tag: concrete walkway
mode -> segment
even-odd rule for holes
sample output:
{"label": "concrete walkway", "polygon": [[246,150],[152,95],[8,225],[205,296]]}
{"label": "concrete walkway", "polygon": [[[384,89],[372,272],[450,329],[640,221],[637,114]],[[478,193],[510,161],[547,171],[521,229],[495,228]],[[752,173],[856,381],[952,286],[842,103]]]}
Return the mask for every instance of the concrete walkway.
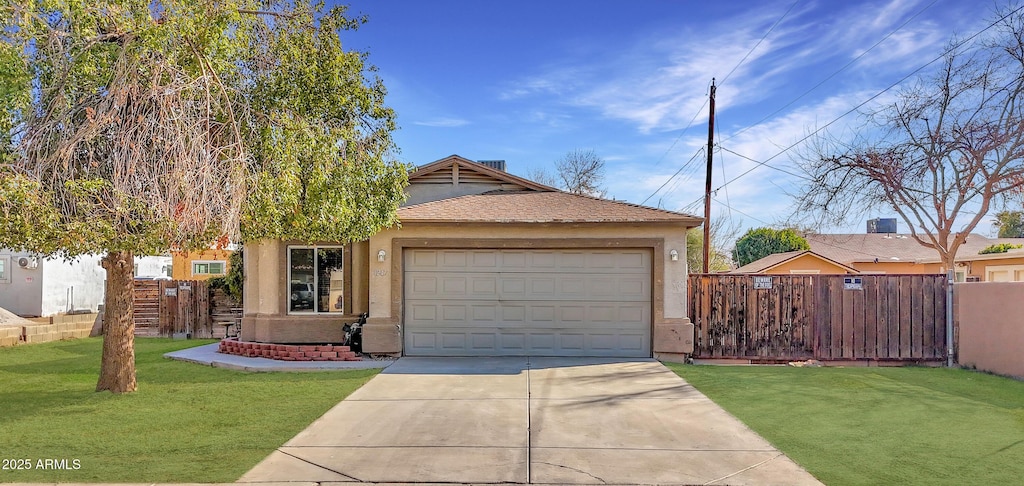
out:
{"label": "concrete walkway", "polygon": [[792,461],[657,361],[554,358],[401,358],[243,476],[239,482],[488,483],[814,485],[821,484]]}

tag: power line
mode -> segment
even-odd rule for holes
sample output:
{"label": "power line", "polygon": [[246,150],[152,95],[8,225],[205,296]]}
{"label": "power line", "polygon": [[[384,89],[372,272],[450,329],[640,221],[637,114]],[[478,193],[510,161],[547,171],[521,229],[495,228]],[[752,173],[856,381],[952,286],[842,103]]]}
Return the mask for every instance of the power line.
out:
{"label": "power line", "polygon": [[715,189],[716,192],[723,187],[743,177],[800,144],[819,133],[848,115],[854,112],[900,84],[950,53],[966,44],[1004,20],[1024,9],[1024,3],[1017,8],[996,20],[981,30],[950,47],[934,58],[909,73],[902,78],[830,121],[826,124],[793,143],[774,155],[760,162],[753,167],[734,177]]}
{"label": "power line", "polygon": [[685,163],[668,179],[657,189],[640,203],[640,206],[644,204],[655,195],[670,182],[681,172],[688,167],[691,166],[693,162],[700,154],[704,152],[704,148],[702,147],[697,150],[697,152]]}
{"label": "power line", "polygon": [[795,0],[790,6],[776,22],[766,31],[762,37],[747,53],[729,72],[720,82],[719,86],[724,85],[726,81],[747,59],[767,37],[786,17],[801,0]]}
{"label": "power line", "polygon": [[827,82],[857,62],[867,54],[904,27],[935,4],[939,0],[934,0],[917,12],[866,50],[861,53],[846,64],[798,96],[781,107],[755,122],[732,134],[727,138],[721,141],[727,141],[732,139],[752,128],[757,126],[789,107]]}
{"label": "power line", "polygon": [[761,162],[759,161],[724,147],[718,146],[721,151],[728,152],[744,159],[775,170],[804,180],[813,182],[813,180],[809,177],[792,172],[782,168],[770,165],[765,162]]}
{"label": "power line", "polygon": [[[765,33],[762,37],[733,68],[729,72],[722,80],[720,85],[724,83],[746,60],[767,37],[786,17],[801,0],[795,0],[783,14]],[[655,166],[659,165],[673,149],[681,139],[686,132],[693,124],[703,111],[709,100],[705,99],[704,103],[700,107],[687,125],[680,133],[663,155],[656,161]],[[669,180],[646,198],[641,204],[643,204],[655,195],[670,181],[678,175],[681,171],[677,171]]]}

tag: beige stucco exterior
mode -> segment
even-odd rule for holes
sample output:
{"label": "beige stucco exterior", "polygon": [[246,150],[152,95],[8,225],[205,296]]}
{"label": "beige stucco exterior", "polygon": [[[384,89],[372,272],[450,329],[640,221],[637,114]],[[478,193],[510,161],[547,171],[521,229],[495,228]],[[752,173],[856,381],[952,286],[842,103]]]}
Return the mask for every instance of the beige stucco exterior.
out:
{"label": "beige stucco exterior", "polygon": [[[289,313],[288,250],[290,242],[269,240],[246,243],[244,261],[246,277],[242,339],[248,341],[286,343],[328,343],[342,341],[342,323],[355,321],[362,312],[369,313],[369,318],[363,330],[363,350],[368,353],[399,355],[403,353],[404,251],[413,248],[465,249],[650,249],[652,257],[651,305],[653,353],[671,360],[692,350],[692,328],[686,315],[687,270],[686,265],[686,230],[700,223],[698,218],[646,208],[639,208],[661,218],[642,221],[599,221],[599,215],[584,215],[585,221],[529,221],[501,222],[493,220],[460,221],[460,214],[452,215],[450,221],[403,221],[401,226],[379,232],[368,240],[345,245],[345,311],[322,314],[299,312]],[[418,201],[442,200],[483,191],[552,193],[552,189],[517,177],[475,167],[473,162],[455,156],[432,164],[408,190]],[[602,207],[639,211],[637,206],[576,196],[562,195]],[[438,168],[439,163],[450,159],[455,163]]]}
{"label": "beige stucco exterior", "polygon": [[[245,313],[242,339],[263,342],[336,342],[341,340],[341,323],[354,321],[359,313],[368,312],[370,317],[364,331],[364,350],[371,353],[398,354],[402,353],[403,253],[406,248],[651,248],[653,255],[653,322],[656,341],[660,332],[677,334],[683,331],[674,328],[687,323],[686,288],[685,226],[680,224],[508,224],[495,223],[459,225],[429,224],[408,224],[401,228],[382,231],[368,241],[351,244],[351,307],[342,315],[304,315],[287,313],[286,242],[266,240],[247,244],[245,255],[246,275],[250,276],[245,289]],[[381,263],[377,257],[380,250],[385,250],[385,260]],[[671,260],[671,250],[677,250],[678,260]]]}
{"label": "beige stucco exterior", "polygon": [[925,263],[894,261],[879,261],[878,263],[870,262],[851,262],[849,265],[861,272],[867,274],[935,274],[944,273],[943,265],[937,263]]}
{"label": "beige stucco exterior", "polygon": [[850,273],[846,268],[810,254],[804,254],[790,260],[768,269],[763,272],[764,274],[777,275],[804,274],[843,274]]}
{"label": "beige stucco exterior", "polygon": [[966,276],[975,277],[983,282],[1004,280],[1005,281],[1024,281],[1024,256],[1011,254],[991,254],[989,255],[980,255],[959,261],[957,272],[965,272]]}
{"label": "beige stucco exterior", "polygon": [[1024,312],[1024,283],[983,282],[955,284],[955,305],[959,334],[959,363],[982,370],[1024,379],[1024,362],[1019,354],[1024,347],[1024,328],[1019,319]]}
{"label": "beige stucco exterior", "polygon": [[[178,280],[206,280],[213,277],[222,276],[227,273],[230,266],[230,257],[233,251],[225,249],[207,249],[200,251],[195,251],[186,253],[182,252],[172,252],[172,278]],[[224,274],[217,275],[209,274],[193,274],[193,263],[198,261],[209,261],[224,262]]]}

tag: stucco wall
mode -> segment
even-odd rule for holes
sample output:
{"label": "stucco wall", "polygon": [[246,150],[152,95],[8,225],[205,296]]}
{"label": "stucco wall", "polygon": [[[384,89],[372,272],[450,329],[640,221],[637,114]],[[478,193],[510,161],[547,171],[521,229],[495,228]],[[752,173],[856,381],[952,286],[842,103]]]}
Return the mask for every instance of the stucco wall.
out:
{"label": "stucco wall", "polygon": [[794,260],[784,263],[765,272],[765,274],[778,275],[788,275],[794,271],[802,271],[815,270],[822,274],[847,274],[846,269],[815,257],[804,255]]}
{"label": "stucco wall", "polygon": [[[654,308],[652,314],[656,330],[661,326],[683,324],[686,320],[686,228],[679,224],[494,224],[406,224],[401,228],[380,232],[369,240],[351,245],[351,315],[369,311],[370,321],[364,332],[364,349],[370,352],[396,353],[401,351],[402,252],[404,247],[447,245],[451,247],[510,248],[537,244],[536,248],[649,248],[654,251],[653,270]],[[352,316],[326,315],[287,315],[283,290],[285,283],[284,243],[277,241],[248,242],[245,257],[247,279],[242,339],[255,341],[328,342],[335,338],[341,323]],[[671,261],[670,253],[673,249],[678,252],[678,261]],[[380,250],[385,252],[384,262],[377,261]]]}
{"label": "stucco wall", "polygon": [[0,249],[0,257],[5,259],[11,276],[10,280],[0,281],[0,306],[13,313],[25,316],[49,316],[72,310],[85,310],[96,311],[103,300],[105,272],[99,265],[100,256],[94,255],[85,255],[66,262],[60,258],[39,258],[37,269],[19,268],[17,261],[19,257],[32,256],[24,252],[7,252]]}
{"label": "stucco wall", "polygon": [[106,273],[100,265],[100,255],[85,255],[68,262],[58,258],[40,261],[40,268],[42,275],[42,292],[41,315],[48,316],[73,310],[88,310],[94,312],[98,311],[98,306],[103,302]]}
{"label": "stucco wall", "polygon": [[[494,244],[490,247],[501,248],[503,239],[541,239],[545,240],[592,239],[595,247],[601,247],[606,240],[622,240],[632,238],[655,238],[663,240],[663,254],[654,255],[656,268],[663,263],[663,274],[654,277],[663,281],[664,318],[686,318],[686,259],[685,228],[678,226],[666,226],[653,230],[651,225],[606,224],[580,225],[534,224],[479,224],[454,228],[450,225],[409,224],[398,230],[394,229],[383,231],[371,237],[369,245],[372,254],[384,248],[389,254],[385,262],[379,262],[374,258],[370,260],[370,315],[376,317],[392,317],[394,305],[399,296],[392,296],[392,284],[395,271],[401,271],[401,255],[395,254],[393,240],[397,238],[408,239],[462,239],[476,243],[484,239]],[[679,253],[678,261],[670,261],[669,252],[674,249]],[[628,247],[628,243],[623,243],[621,247]]]}
{"label": "stucco wall", "polygon": [[941,264],[937,263],[916,263],[912,262],[880,261],[878,263],[868,262],[857,262],[849,263],[850,266],[863,273],[907,274],[934,274],[945,273]]}
{"label": "stucco wall", "polygon": [[1024,265],[1024,257],[1018,257],[1014,258],[1006,257],[1001,258],[997,258],[972,261],[968,263],[969,267],[968,275],[979,277],[983,281],[988,281],[988,271],[989,267]]}
{"label": "stucco wall", "polygon": [[172,278],[183,280],[206,280],[220,275],[192,275],[192,261],[225,261],[225,275],[230,267],[230,256],[233,252],[229,250],[208,249],[203,251],[184,253],[176,252],[172,253],[173,259]]}
{"label": "stucco wall", "polygon": [[43,279],[42,270],[43,266],[41,260],[39,267],[34,269],[23,269],[17,266],[17,258],[24,256],[30,256],[30,254],[22,252],[16,252],[0,249],[0,257],[5,259],[10,278],[0,283],[0,306],[9,311],[22,316],[42,316],[42,291]]}
{"label": "stucco wall", "polygon": [[172,277],[164,272],[165,267],[170,269],[172,265],[172,258],[169,256],[135,256],[135,264],[139,268],[135,277]]}
{"label": "stucco wall", "polygon": [[1024,322],[1020,319],[1024,312],[1024,283],[1017,282],[1009,283],[982,282],[978,283],[963,283],[955,285],[956,317],[959,327],[959,349],[958,360],[960,364],[975,367],[982,370],[1024,379],[1024,361],[1021,357],[1021,352],[1024,348]]}

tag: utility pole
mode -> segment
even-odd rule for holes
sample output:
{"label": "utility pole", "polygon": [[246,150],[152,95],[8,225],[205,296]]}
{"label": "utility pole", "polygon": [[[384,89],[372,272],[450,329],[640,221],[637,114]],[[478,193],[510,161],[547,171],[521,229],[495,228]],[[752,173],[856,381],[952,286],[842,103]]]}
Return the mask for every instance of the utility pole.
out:
{"label": "utility pole", "polygon": [[713,77],[710,89],[710,112],[708,130],[707,163],[706,182],[706,188],[704,202],[704,217],[703,248],[703,273],[709,273],[710,246],[710,210],[712,179],[713,136],[714,132],[715,98],[716,89],[714,77]]}

